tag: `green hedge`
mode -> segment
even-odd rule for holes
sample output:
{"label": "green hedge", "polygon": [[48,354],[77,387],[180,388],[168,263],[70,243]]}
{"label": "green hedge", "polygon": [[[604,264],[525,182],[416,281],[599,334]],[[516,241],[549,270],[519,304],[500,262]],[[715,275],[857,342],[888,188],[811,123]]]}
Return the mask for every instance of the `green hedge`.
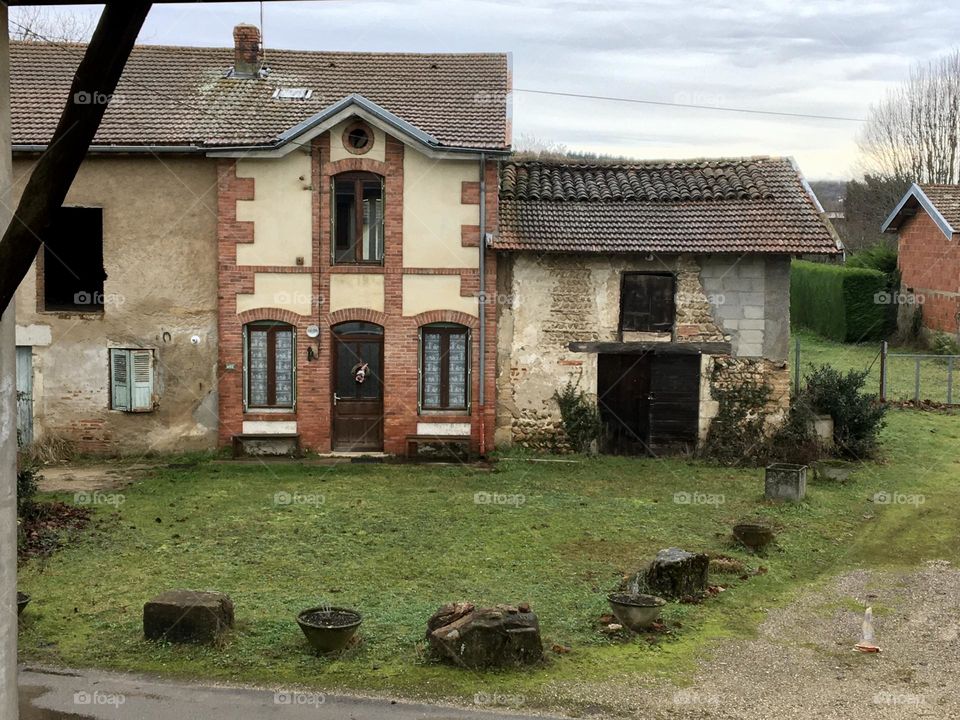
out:
{"label": "green hedge", "polygon": [[793,261],[791,276],[791,317],[794,325],[812,330],[824,337],[841,342],[857,342],[882,339],[888,335],[895,319],[894,306],[887,285],[887,276],[877,270],[803,261]]}

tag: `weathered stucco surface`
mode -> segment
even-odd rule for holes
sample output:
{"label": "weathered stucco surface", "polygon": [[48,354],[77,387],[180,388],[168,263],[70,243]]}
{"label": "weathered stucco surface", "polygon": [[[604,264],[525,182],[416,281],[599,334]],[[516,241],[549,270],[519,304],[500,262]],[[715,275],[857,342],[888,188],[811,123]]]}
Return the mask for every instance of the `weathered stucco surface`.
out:
{"label": "weathered stucco surface", "polygon": [[[731,342],[732,356],[702,356],[699,434],[702,440],[718,407],[710,389],[714,379],[752,376],[766,381],[774,391],[769,411],[772,423],[778,419],[789,400],[789,381],[786,364],[789,336],[789,259],[785,257],[693,256],[617,256],[516,254],[501,257],[498,279],[498,390],[497,443],[543,448],[556,447],[560,416],[553,394],[571,380],[594,399],[597,391],[597,354],[570,352],[568,344],[581,341],[620,342],[619,329],[621,274],[626,271],[671,272],[676,276],[676,319],[672,337],[624,337],[623,341],[650,340],[673,342]],[[715,363],[723,364],[715,373]]]}
{"label": "weathered stucco surface", "polygon": [[254,200],[237,201],[237,220],[255,223],[254,243],[237,245],[237,265],[296,266],[298,257],[306,267],[312,264],[312,229],[311,160],[309,152],[298,150],[278,159],[240,159],[237,163],[237,176],[254,179]]}
{"label": "weathered stucco surface", "polygon": [[478,205],[461,203],[462,182],[477,182],[479,178],[479,165],[477,161],[465,160],[436,160],[408,147],[404,154],[403,245],[403,267],[432,268],[473,268],[478,266],[479,258],[478,248],[461,246],[462,225],[476,225],[478,221]]}
{"label": "weathered stucco surface", "polygon": [[[103,313],[37,312],[36,265],[28,274],[17,293],[17,323],[22,341],[33,343],[35,440],[50,436],[65,437],[86,451],[129,453],[213,448],[216,443],[217,274],[216,267],[216,164],[202,158],[92,157],[85,161],[67,197],[66,205],[102,207],[106,304]],[[148,413],[128,413],[110,410],[108,352],[110,347],[155,349],[156,409]],[[17,194],[23,189],[32,161],[18,158],[13,165]]]}

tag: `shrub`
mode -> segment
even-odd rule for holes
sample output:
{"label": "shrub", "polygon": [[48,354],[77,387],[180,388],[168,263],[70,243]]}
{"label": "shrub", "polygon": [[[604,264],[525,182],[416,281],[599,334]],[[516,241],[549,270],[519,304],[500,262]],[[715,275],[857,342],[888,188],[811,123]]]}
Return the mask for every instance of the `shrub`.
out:
{"label": "shrub", "polygon": [[868,372],[852,370],[844,373],[825,365],[816,368],[806,379],[805,392],[809,398],[810,406],[817,412],[833,417],[835,447],[840,454],[853,457],[867,457],[877,449],[879,431],[884,427],[886,407],[878,401],[876,395],[863,392]]}
{"label": "shrub", "polygon": [[33,502],[33,498],[37,491],[37,482],[40,477],[39,469],[34,465],[28,463],[18,464],[17,477],[17,512],[20,516],[25,509],[29,507]]}
{"label": "shrub", "polygon": [[786,419],[770,438],[767,444],[766,463],[777,462],[808,464],[821,458],[824,453],[824,449],[814,430],[814,424],[817,414],[813,407],[809,392],[803,388],[793,399]]}
{"label": "shrub", "polygon": [[743,380],[730,386],[714,385],[713,394],[719,405],[718,412],[711,422],[703,450],[703,456],[727,465],[756,464],[764,453],[765,407],[772,391],[769,386],[753,380]]}
{"label": "shrub", "polygon": [[960,346],[955,337],[943,332],[938,332],[932,337],[931,346],[932,351],[939,355],[960,355]]}
{"label": "shrub", "polygon": [[568,381],[563,390],[553,393],[560,409],[563,427],[572,449],[578,452],[586,452],[592,443],[599,438],[602,428],[599,412],[595,404],[590,402],[583,391],[579,389],[579,384]]}
{"label": "shrub", "polygon": [[791,313],[793,321],[800,327],[808,328],[825,337],[841,342],[856,342],[881,339],[887,336],[895,322],[895,306],[891,300],[887,277],[877,270],[802,261],[792,263],[791,282]]}

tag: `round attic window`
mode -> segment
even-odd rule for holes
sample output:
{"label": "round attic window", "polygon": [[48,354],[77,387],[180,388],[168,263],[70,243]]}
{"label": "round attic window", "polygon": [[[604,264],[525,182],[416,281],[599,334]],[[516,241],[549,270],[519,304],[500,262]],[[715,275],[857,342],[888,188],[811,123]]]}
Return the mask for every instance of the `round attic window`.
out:
{"label": "round attic window", "polygon": [[357,122],[347,127],[343,134],[343,143],[346,150],[353,154],[366,154],[372,147],[374,143],[374,137],[372,129],[363,122]]}

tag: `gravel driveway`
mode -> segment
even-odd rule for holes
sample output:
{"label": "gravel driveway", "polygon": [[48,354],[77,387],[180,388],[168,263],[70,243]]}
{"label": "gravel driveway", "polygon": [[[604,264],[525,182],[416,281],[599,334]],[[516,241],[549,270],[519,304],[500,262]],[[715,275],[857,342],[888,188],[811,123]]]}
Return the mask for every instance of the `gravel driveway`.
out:
{"label": "gravel driveway", "polygon": [[[726,642],[701,666],[693,684],[686,688],[606,683],[583,687],[573,691],[585,705],[622,709],[624,716],[659,718],[729,718],[759,720],[778,718],[960,718],[960,572],[945,561],[932,561],[916,572],[853,571],[834,579],[827,586],[810,591],[789,606],[771,611],[754,640]],[[866,603],[874,606],[874,628],[882,654],[862,654],[852,649],[859,639]]]}

